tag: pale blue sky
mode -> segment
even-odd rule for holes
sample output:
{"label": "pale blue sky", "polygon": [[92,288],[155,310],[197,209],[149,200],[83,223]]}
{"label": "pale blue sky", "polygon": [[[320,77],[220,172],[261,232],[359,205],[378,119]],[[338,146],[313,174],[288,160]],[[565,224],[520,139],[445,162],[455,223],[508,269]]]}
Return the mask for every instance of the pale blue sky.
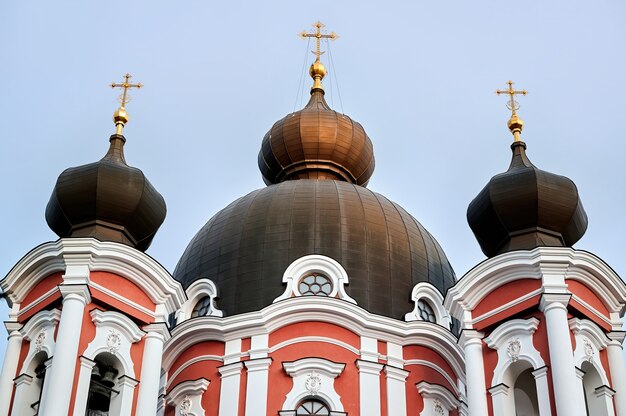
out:
{"label": "pale blue sky", "polygon": [[[264,185],[255,161],[263,136],[273,123],[294,109],[307,44],[295,35],[319,19],[342,37],[331,46],[335,66],[329,69],[338,81],[344,112],[363,124],[375,145],[377,168],[368,187],[403,205],[440,241],[459,277],[484,258],[465,221],[466,206],[492,176],[507,169],[510,157],[505,98],[493,94],[511,78],[530,94],[520,99],[529,157],[540,168],[571,177],[577,184],[590,221],[587,234],[575,247],[595,252],[620,274],[626,274],[625,172],[623,155],[626,55],[624,51],[626,3],[621,1],[391,1],[381,2],[349,1],[221,1],[145,1],[90,2],[8,1],[0,2],[0,114],[4,115],[0,161],[0,231],[0,275],[5,275],[24,254],[40,243],[56,239],[45,223],[44,210],[57,177],[65,168],[95,161],[104,155],[113,126],[110,118],[116,107],[116,94],[106,85],[130,71],[145,86],[128,106],[131,120],[125,131],[127,162],[143,170],[168,203],[168,216],[148,252],[171,271],[193,235],[212,215],[238,197]],[[336,84],[327,96],[334,108],[341,111]]]}

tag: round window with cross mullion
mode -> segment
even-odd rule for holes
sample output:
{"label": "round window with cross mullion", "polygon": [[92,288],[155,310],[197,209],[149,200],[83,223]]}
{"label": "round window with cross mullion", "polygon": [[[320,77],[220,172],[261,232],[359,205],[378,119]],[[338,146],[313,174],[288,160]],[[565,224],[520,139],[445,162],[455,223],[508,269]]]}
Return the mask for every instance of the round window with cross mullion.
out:
{"label": "round window with cross mullion", "polygon": [[324,415],[328,416],[330,413],[330,409],[322,402],[318,400],[313,399],[309,399],[301,403],[296,410],[296,415]]}
{"label": "round window with cross mullion", "polygon": [[298,289],[301,295],[306,296],[328,296],[332,293],[333,287],[332,282],[330,278],[320,273],[312,273],[303,277],[299,282]]}

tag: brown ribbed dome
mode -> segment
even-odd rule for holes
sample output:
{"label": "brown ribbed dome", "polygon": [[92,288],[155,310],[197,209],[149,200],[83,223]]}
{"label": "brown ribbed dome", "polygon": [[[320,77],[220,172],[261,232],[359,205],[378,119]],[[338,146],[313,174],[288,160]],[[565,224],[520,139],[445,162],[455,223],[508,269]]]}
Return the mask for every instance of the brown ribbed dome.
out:
{"label": "brown ribbed dome", "polygon": [[141,170],[127,165],[123,153],[125,138],[121,135],[115,134],[110,137],[110,148],[104,158],[97,162],[65,170],[59,177],[46,209],[46,219],[51,229],[60,237],[93,237],[103,241],[112,241],[122,243],[144,251],[148,248],[155,234],[165,218],[166,206],[163,198],[148,181]]}
{"label": "brown ribbed dome", "polygon": [[199,278],[209,278],[215,283],[219,292],[219,307],[229,315],[259,310],[271,304],[285,289],[282,279],[284,272],[293,261],[305,255],[316,254],[328,256],[339,262],[347,272],[350,281],[345,290],[362,307],[371,312],[400,319],[414,308],[410,298],[412,288],[419,282],[429,282],[443,293],[456,282],[454,273],[442,249],[428,231],[401,207],[382,196],[363,187],[340,181],[303,179],[285,182],[254,191],[232,203],[209,220],[189,244],[175,269],[174,276],[186,288]]}
{"label": "brown ribbed dome", "polygon": [[316,88],[312,90],[310,100],[304,109],[288,115],[274,124],[264,138],[258,158],[258,164],[266,184],[273,184],[292,179],[334,179],[365,186],[373,173],[375,164],[372,143],[361,125],[347,116],[333,111],[325,101],[323,89]]}
{"label": "brown ribbed dome", "polygon": [[568,178],[538,169],[530,161],[525,153],[526,145],[522,142],[516,142],[512,144],[513,157],[509,169],[505,172],[494,176],[469,206],[467,213],[468,222],[478,241],[483,252],[489,257],[513,250],[527,250],[542,246],[571,246],[584,235],[588,222],[575,183]]}

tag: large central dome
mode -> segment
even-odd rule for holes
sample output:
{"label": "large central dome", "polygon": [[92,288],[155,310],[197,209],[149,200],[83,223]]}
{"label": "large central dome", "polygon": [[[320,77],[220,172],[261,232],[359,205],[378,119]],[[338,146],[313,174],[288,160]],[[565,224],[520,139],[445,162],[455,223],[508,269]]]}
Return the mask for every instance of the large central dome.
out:
{"label": "large central dome", "polygon": [[409,297],[413,286],[420,282],[430,282],[443,293],[455,283],[454,273],[442,249],[425,228],[401,207],[383,196],[363,187],[340,181],[303,179],[285,182],[254,191],[232,203],[209,220],[190,242],[173,275],[186,287],[201,277],[211,278],[218,288],[220,297],[219,306],[229,315],[263,309],[284,292],[283,273],[294,260],[309,254],[320,254],[333,258],[345,268],[351,281],[345,290],[362,307],[371,312],[400,319],[414,307]]}
{"label": "large central dome", "polygon": [[308,255],[322,255],[334,259],[346,270],[349,280],[346,291],[359,305],[370,312],[400,319],[414,307],[411,297],[412,287],[421,282],[429,282],[443,294],[455,281],[454,273],[442,249],[425,228],[400,206],[365,187],[374,170],[373,146],[361,124],[332,110],[325,101],[321,81],[327,71],[318,59],[311,67],[310,73],[314,80],[310,101],[302,110],[288,115],[276,123],[264,137],[258,159],[259,168],[268,187],[254,191],[235,201],[212,217],[191,241],[175,269],[174,276],[186,288],[199,279],[208,278],[216,284],[219,296],[219,308],[229,315],[259,310],[269,305],[285,291],[283,275],[292,262]]}

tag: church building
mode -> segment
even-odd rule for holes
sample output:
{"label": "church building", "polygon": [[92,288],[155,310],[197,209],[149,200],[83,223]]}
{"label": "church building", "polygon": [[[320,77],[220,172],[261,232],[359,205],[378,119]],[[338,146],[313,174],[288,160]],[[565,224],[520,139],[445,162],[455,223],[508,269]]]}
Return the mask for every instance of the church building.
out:
{"label": "church building", "polygon": [[101,160],[61,172],[45,210],[47,223],[60,239],[33,247],[0,281],[11,310],[7,319],[8,344],[0,376],[0,416],[292,416],[296,415],[399,416],[626,416],[626,367],[624,362],[622,320],[626,309],[626,284],[609,265],[592,253],[572,248],[587,230],[587,215],[572,180],[533,166],[521,137],[523,125],[514,96],[527,93],[512,87],[497,92],[509,97],[512,157],[508,171],[495,174],[468,206],[467,221],[487,259],[457,277],[438,242],[407,210],[367,186],[375,167],[374,146],[362,124],[328,106],[322,81],[327,71],[321,60],[320,40],[336,38],[317,22],[314,32],[301,35],[316,40],[316,59],[308,71],[313,81],[307,106],[278,120],[262,138],[257,162],[266,187],[249,192],[212,216],[191,240],[172,274],[145,252],[166,216],[166,202],[139,168],[128,166],[124,156],[127,90],[142,87],[126,75],[122,83],[111,85],[124,91],[108,150]]}

